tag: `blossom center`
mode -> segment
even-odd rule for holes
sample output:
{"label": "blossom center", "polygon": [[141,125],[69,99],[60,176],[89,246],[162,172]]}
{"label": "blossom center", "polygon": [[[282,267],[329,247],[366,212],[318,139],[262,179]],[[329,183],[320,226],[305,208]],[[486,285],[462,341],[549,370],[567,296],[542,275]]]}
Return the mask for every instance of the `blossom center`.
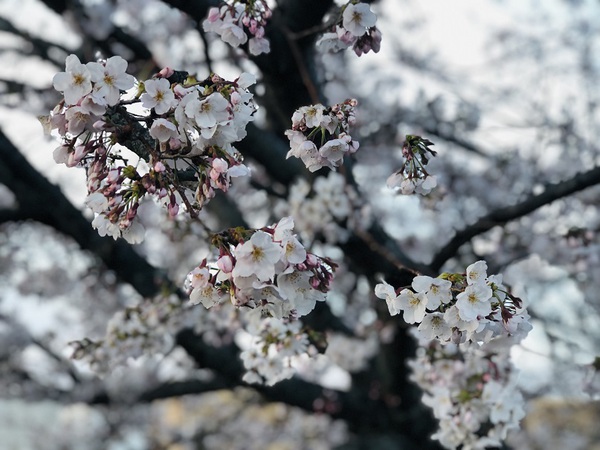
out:
{"label": "blossom center", "polygon": [[252,259],[255,261],[261,261],[264,257],[265,255],[263,250],[261,247],[253,246],[252,253],[251,251]]}
{"label": "blossom center", "polygon": [[76,85],[81,85],[85,83],[85,77],[84,77],[80,74],[74,74],[73,77],[73,83]]}
{"label": "blossom center", "polygon": [[112,87],[114,84],[114,77],[110,75],[106,74],[108,75],[105,75],[103,80],[105,84]]}

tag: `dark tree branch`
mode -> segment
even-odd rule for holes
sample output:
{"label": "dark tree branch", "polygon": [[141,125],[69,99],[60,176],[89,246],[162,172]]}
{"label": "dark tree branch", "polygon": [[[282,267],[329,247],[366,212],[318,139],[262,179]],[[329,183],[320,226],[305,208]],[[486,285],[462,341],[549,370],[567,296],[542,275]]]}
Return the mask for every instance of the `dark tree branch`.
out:
{"label": "dark tree branch", "polygon": [[458,232],[454,236],[435,256],[430,266],[434,272],[438,272],[446,261],[455,256],[459,248],[474,237],[486,232],[496,226],[500,226],[526,215],[543,206],[592,186],[600,184],[600,165],[586,172],[580,173],[569,179],[561,182],[546,185],[543,192],[537,195],[531,195],[520,203],[493,211],[479,219],[473,224]]}
{"label": "dark tree branch", "polygon": [[438,137],[463,149],[467,151],[478,155],[485,158],[489,158],[489,155],[487,154],[474,144],[451,133],[445,132],[438,124],[434,127],[425,127],[423,130],[426,135],[430,136],[434,136]]}
{"label": "dark tree branch", "polygon": [[[317,405],[324,404],[326,413],[333,418],[342,419],[348,422],[353,433],[380,433],[392,430],[398,434],[397,439],[402,439],[405,445],[403,449],[418,449],[427,450],[440,448],[435,442],[424,439],[422,434],[415,433],[415,428],[431,426],[432,422],[424,425],[422,416],[412,416],[412,409],[420,403],[413,404],[412,398],[398,407],[388,404],[384,397],[374,398],[369,393],[371,386],[353,386],[349,392],[326,389],[319,385],[296,378],[282,381],[271,387],[254,385],[249,386],[261,393],[270,401],[281,401],[309,412],[315,412]],[[223,383],[227,385],[239,385],[244,371],[241,361],[237,356],[239,350],[233,345],[216,348],[207,345],[191,330],[184,330],[177,335],[177,343],[185,349],[193,357],[200,367],[218,370]]]}
{"label": "dark tree branch", "polygon": [[2,209],[0,212],[0,224],[8,222],[24,221],[25,220],[30,219],[29,215],[28,215],[21,210],[17,209]]}
{"label": "dark tree branch", "polygon": [[234,388],[236,385],[231,385],[224,382],[221,377],[215,377],[210,380],[190,380],[167,383],[156,387],[143,393],[138,399],[141,402],[151,402],[155,400],[176,397],[191,394],[200,394],[217,390]]}

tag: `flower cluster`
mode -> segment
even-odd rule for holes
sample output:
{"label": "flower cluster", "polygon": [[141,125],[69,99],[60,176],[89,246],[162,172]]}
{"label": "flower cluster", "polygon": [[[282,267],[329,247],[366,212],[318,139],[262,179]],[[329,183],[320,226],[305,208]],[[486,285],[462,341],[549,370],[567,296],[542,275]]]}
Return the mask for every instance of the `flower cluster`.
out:
{"label": "flower cluster", "polygon": [[354,213],[358,209],[357,200],[358,196],[353,187],[347,184],[344,176],[336,172],[330,172],[326,177],[317,177],[311,186],[306,180],[298,179],[290,188],[288,198],[277,205],[276,210],[280,216],[289,215],[295,217],[296,228],[305,243],[313,242],[316,238],[322,236],[329,243],[345,242],[349,234],[348,228],[339,224],[344,223],[349,227],[353,225],[359,220],[362,225],[364,217],[357,218]]}
{"label": "flower cluster", "polygon": [[302,323],[298,321],[280,320],[276,318],[268,318],[261,321],[249,347],[241,352],[240,356],[247,371],[242,380],[246,382],[273,385],[280,381],[291,377],[295,372],[290,363],[295,357],[306,354],[309,348],[309,337],[302,329]]}
{"label": "flower cluster", "polygon": [[[170,217],[176,217],[182,204],[193,217],[218,190],[227,191],[232,178],[249,174],[248,168],[242,164],[242,157],[231,144],[244,138],[246,125],[253,120],[256,107],[247,88],[256,81],[252,75],[244,74],[232,82],[215,75],[198,82],[186,73],[166,68],[152,78],[140,84],[135,98],[123,99],[124,91],[133,87],[136,80],[125,72],[128,64],[117,55],[105,61],[82,64],[74,54],[66,59],[66,71],[54,75],[54,86],[65,97],[42,122],[48,131],[57,130],[63,144],[54,151],[55,161],[71,166],[84,166],[87,170],[88,204],[97,215],[94,224],[101,235],[120,236],[137,243],[143,238],[144,229],[134,221],[141,200],[149,195],[166,204]],[[130,165],[122,153],[122,146],[135,153],[145,164]],[[194,202],[188,198],[185,182],[194,182],[195,191]],[[135,114],[129,110],[134,105],[138,107]],[[138,113],[140,104],[144,112]]]}
{"label": "flower cluster", "polygon": [[269,53],[270,49],[270,42],[264,37],[266,24],[272,13],[265,0],[233,0],[228,2],[223,2],[221,7],[213,7],[209,9],[208,17],[203,23],[204,30],[208,32],[211,31],[219,35],[223,41],[235,47],[248,43],[248,50],[253,55],[259,55],[263,53]]}
{"label": "flower cluster", "polygon": [[291,148],[286,157],[294,156],[301,159],[308,169],[313,172],[324,167],[334,169],[340,165],[345,155],[355,153],[360,145],[348,133],[349,127],[355,123],[354,109],[357,104],[357,100],[351,99],[328,108],[320,104],[302,107],[295,111],[292,117],[292,129],[285,132],[290,141]]}
{"label": "flower cluster", "polygon": [[460,345],[442,345],[437,341],[432,341],[425,347],[419,347],[417,357],[409,363],[413,371],[411,378],[424,392],[422,402],[432,408],[434,415],[439,421],[439,429],[431,436],[448,449],[480,449],[494,447],[501,447],[509,431],[519,428],[519,421],[525,416],[523,395],[516,386],[518,373],[510,361],[509,348],[490,350],[472,343]]}
{"label": "flower cluster", "polygon": [[144,301],[137,305],[118,312],[113,316],[107,325],[106,335],[103,339],[94,341],[87,338],[80,341],[75,341],[70,343],[73,352],[71,358],[78,360],[85,360],[94,371],[100,374],[107,374],[118,365],[123,364],[129,359],[135,359],[148,355],[166,354],[174,345],[173,333],[181,323],[185,316],[190,316],[189,311],[183,311],[184,305],[175,297],[167,296]]}
{"label": "flower cluster", "polygon": [[229,300],[235,307],[255,309],[261,316],[291,319],[307,315],[314,309],[317,301],[324,301],[332,280],[336,265],[332,261],[317,256],[307,251],[292,232],[294,224],[292,218],[287,217],[280,220],[276,225],[258,230],[232,229],[214,236],[213,243],[220,251],[219,257],[215,264],[208,264],[206,259],[188,275],[187,286],[191,303],[196,304],[202,303],[207,309]]}
{"label": "flower cluster", "polygon": [[379,53],[382,37],[381,33],[375,25],[377,17],[370,9],[369,5],[355,0],[351,0],[341,9],[341,13],[332,31],[325,33],[316,44],[325,51],[338,51],[352,47],[358,57],[371,51]]}
{"label": "flower cluster", "polygon": [[375,287],[375,296],[385,299],[391,316],[402,312],[405,322],[418,325],[414,333],[419,342],[419,352],[416,360],[412,361],[413,379],[425,392],[423,402],[434,409],[434,414],[440,421],[440,429],[433,437],[449,448],[481,448],[500,445],[508,430],[518,427],[518,422],[524,416],[522,395],[516,390],[514,369],[509,360],[510,347],[523,339],[531,329],[528,313],[524,309],[520,299],[512,295],[502,283],[502,275],[487,275],[487,264],[482,260],[468,266],[465,274],[445,273],[436,278],[425,276],[415,276],[410,288],[403,288],[398,295],[392,286],[384,282]]}
{"label": "flower cluster", "polygon": [[418,323],[418,331],[423,338],[430,340],[436,339],[443,343],[462,343],[467,341],[488,343],[494,339],[507,338],[514,343],[524,338],[531,328],[528,321],[529,315],[522,308],[522,303],[519,298],[512,295],[502,283],[502,275],[487,275],[487,264],[483,261],[479,261],[467,267],[466,274],[443,274],[436,278],[421,275],[414,278],[411,287],[402,289],[398,295],[392,286],[384,282],[375,287],[376,296],[386,300],[390,314],[395,315],[402,312],[404,320],[409,324]]}
{"label": "flower cluster", "polygon": [[393,174],[387,180],[387,187],[392,188],[399,187],[401,193],[406,195],[414,193],[425,195],[429,193],[437,184],[436,177],[429,174],[425,168],[429,161],[429,154],[436,157],[437,153],[428,147],[434,144],[427,139],[417,136],[411,135],[407,135],[402,147],[402,154],[405,159],[405,161],[401,168]]}

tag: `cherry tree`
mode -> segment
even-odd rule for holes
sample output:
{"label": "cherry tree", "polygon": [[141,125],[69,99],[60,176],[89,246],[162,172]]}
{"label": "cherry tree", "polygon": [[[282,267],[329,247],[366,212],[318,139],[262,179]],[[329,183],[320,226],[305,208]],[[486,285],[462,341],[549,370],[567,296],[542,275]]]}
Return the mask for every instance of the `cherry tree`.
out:
{"label": "cherry tree", "polygon": [[[557,123],[550,108],[537,128],[543,136],[526,144],[553,152],[544,162],[522,149],[493,149],[480,139],[487,123],[502,117],[494,108],[420,92],[410,101],[399,101],[395,74],[389,74],[390,87],[371,61],[379,54],[402,56],[406,73],[441,73],[393,33],[395,5],[390,1],[279,0],[65,2],[46,0],[40,3],[72,23],[76,44],[34,35],[2,18],[3,30],[28,43],[29,51],[54,69],[38,89],[21,80],[5,81],[7,92],[14,91],[20,102],[32,95],[55,162],[79,180],[80,209],[25,158],[4,131],[0,131],[3,239],[7,292],[45,298],[39,311],[48,318],[41,329],[10,294],[0,304],[1,336],[7,350],[2,366],[8,377],[2,393],[5,397],[50,398],[70,406],[61,412],[60,424],[73,430],[50,439],[57,448],[147,448],[177,444],[185,448],[262,448],[286,444],[292,448],[497,448],[516,443],[528,396],[512,358],[537,324],[552,335],[539,286],[549,279],[573,279],[589,297],[597,286],[597,212],[593,206],[600,174],[593,140],[564,117],[581,117],[578,104]],[[196,409],[217,419],[161,421],[154,433],[145,432],[154,414],[168,418],[166,399],[178,399],[183,416]],[[35,264],[20,241],[42,246],[50,255]],[[594,393],[595,372],[593,366],[578,370],[589,390]],[[277,417],[267,424],[260,416],[270,404]],[[479,98],[499,95],[472,84]],[[594,121],[592,100],[580,108]],[[569,164],[560,164],[564,149]]]}

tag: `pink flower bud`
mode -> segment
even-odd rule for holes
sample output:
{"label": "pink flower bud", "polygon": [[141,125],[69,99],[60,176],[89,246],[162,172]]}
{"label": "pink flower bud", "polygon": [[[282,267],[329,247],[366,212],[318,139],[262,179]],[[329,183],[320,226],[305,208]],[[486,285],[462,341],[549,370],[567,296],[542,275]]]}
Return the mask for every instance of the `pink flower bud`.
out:
{"label": "pink flower bud", "polygon": [[236,91],[235,91],[231,93],[230,98],[230,102],[234,105],[236,105],[240,103],[242,99],[241,100],[241,95]]}
{"label": "pink flower bud", "polygon": [[162,69],[161,70],[156,76],[158,78],[167,78],[173,75],[174,74],[174,70],[173,69],[169,67],[166,67]]}
{"label": "pink flower bud", "polygon": [[211,7],[209,10],[208,17],[208,21],[211,22],[215,22],[220,19],[220,13],[219,8],[215,7]]}
{"label": "pink flower bud", "polygon": [[106,129],[107,127],[107,126],[106,122],[102,120],[98,120],[93,123],[93,128],[97,131],[102,131]]}
{"label": "pink flower bud", "polygon": [[308,267],[316,267],[319,265],[319,261],[315,254],[311,254],[313,253],[309,253],[307,254],[306,263]]}
{"label": "pink flower bud", "polygon": [[176,203],[170,203],[168,206],[168,211],[169,217],[174,218],[177,216],[179,209],[179,205]]}
{"label": "pink flower bud", "polygon": [[233,261],[230,255],[224,255],[218,259],[217,262],[217,267],[222,271],[225,273],[231,273],[233,269]]}
{"label": "pink flower bud", "polygon": [[177,150],[181,148],[181,141],[177,138],[171,138],[169,141],[169,146],[171,150]]}

